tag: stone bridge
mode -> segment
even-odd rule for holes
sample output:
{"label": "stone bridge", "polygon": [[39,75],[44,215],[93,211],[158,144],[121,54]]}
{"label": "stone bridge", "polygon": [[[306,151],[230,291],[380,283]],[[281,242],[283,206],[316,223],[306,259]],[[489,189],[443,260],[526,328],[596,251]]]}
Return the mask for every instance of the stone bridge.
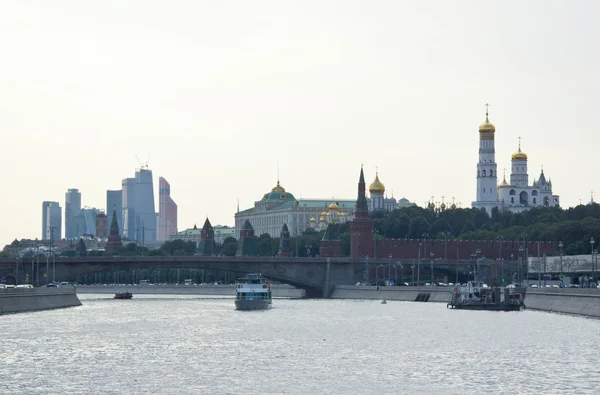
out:
{"label": "stone bridge", "polygon": [[[336,258],[250,257],[196,256],[159,257],[143,256],[121,257],[94,257],[56,258],[55,269],[57,281],[75,281],[78,277],[100,272],[114,272],[126,270],[146,270],[170,268],[175,269],[203,269],[227,272],[248,273],[261,273],[269,279],[305,289],[308,297],[328,297],[336,285],[347,285],[364,281],[367,264],[366,259]],[[482,278],[489,278],[493,261],[480,261],[477,270],[475,261],[433,260],[422,260],[418,266],[416,260],[391,260],[385,259],[370,259],[368,263],[370,283],[390,277],[409,283],[423,283],[431,280],[433,271],[436,279],[446,275],[449,282],[454,282],[456,277],[465,282],[476,269]],[[40,285],[52,280],[53,264],[49,263],[47,272],[45,256],[37,269],[37,262],[18,260],[11,258],[0,258],[0,275],[6,283],[17,283],[17,265],[19,282],[22,283],[26,275],[32,278],[37,274]],[[505,277],[517,269],[516,262],[505,262]],[[49,273],[49,278],[42,277],[45,272]]]}

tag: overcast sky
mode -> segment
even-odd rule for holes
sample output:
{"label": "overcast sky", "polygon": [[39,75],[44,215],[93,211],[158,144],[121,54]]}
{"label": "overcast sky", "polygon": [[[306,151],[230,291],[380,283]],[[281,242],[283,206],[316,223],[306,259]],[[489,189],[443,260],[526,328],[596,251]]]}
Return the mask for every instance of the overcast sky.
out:
{"label": "overcast sky", "polygon": [[429,198],[453,197],[465,207],[474,199],[479,125],[484,119],[485,103],[490,102],[490,121],[496,125],[496,157],[499,169],[508,168],[520,135],[523,149],[529,156],[530,180],[538,177],[542,164],[565,207],[589,201],[592,189],[600,192],[598,153],[600,140],[596,114],[600,105],[600,1],[222,1],[78,0],[30,1],[5,0],[0,3],[0,164],[4,188],[0,198],[0,244],[19,238],[41,238],[41,201],[59,201],[63,209],[66,189],[80,188],[83,205],[105,209],[106,189],[120,189],[121,179],[133,176],[137,164],[136,153],[145,162],[149,152],[156,190],[159,175],[170,181],[172,198],[179,204],[179,229],[202,224],[207,214],[213,224],[233,224],[237,198],[244,210],[275,185],[279,161],[281,184],[298,198],[355,198],[360,165],[364,163],[367,182],[373,181],[376,166],[389,193],[422,204]]}

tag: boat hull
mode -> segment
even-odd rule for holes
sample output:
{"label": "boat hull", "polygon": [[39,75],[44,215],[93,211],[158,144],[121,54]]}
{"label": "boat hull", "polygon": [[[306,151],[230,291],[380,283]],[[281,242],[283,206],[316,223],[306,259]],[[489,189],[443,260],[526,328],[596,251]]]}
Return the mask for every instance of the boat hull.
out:
{"label": "boat hull", "polygon": [[260,299],[254,300],[237,300],[236,298],[235,303],[236,310],[243,310],[247,311],[252,310],[266,310],[271,308],[271,300]]}

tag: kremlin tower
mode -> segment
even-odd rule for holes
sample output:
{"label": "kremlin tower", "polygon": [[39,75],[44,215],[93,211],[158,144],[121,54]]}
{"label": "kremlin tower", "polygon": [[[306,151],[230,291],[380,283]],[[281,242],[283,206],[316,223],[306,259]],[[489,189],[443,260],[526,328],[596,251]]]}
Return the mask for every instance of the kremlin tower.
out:
{"label": "kremlin tower", "polygon": [[353,259],[368,257],[373,257],[373,232],[374,226],[373,221],[368,214],[368,204],[365,192],[365,182],[363,169],[361,165],[360,177],[358,185],[358,194],[354,218],[350,224],[351,248],[351,255]]}

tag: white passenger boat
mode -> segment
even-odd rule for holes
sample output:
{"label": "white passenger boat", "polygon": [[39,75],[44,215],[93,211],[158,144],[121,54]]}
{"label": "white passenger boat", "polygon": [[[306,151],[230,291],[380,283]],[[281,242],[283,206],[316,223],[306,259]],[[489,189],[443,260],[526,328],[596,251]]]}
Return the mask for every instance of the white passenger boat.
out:
{"label": "white passenger boat", "polygon": [[237,310],[265,310],[270,308],[272,304],[272,294],[270,286],[262,276],[261,274],[249,274],[244,277],[239,279],[237,283],[235,305]]}

